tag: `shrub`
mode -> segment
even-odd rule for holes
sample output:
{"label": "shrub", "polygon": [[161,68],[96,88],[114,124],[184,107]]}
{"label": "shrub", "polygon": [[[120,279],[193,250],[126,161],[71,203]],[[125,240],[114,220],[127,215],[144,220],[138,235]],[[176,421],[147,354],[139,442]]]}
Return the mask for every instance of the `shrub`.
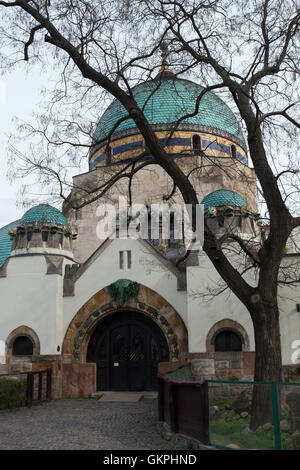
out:
{"label": "shrub", "polygon": [[12,378],[0,377],[0,409],[14,408],[15,407],[24,406],[26,401],[26,379],[16,379]]}

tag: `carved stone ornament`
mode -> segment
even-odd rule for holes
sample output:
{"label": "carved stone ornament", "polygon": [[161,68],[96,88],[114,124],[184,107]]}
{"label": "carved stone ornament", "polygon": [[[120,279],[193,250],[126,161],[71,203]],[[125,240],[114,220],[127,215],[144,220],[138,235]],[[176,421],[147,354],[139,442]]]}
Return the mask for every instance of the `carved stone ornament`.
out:
{"label": "carved stone ornament", "polygon": [[118,299],[120,307],[122,307],[126,304],[130,297],[136,297],[138,293],[139,289],[139,284],[136,282],[125,279],[121,279],[110,285],[110,295],[116,302]]}

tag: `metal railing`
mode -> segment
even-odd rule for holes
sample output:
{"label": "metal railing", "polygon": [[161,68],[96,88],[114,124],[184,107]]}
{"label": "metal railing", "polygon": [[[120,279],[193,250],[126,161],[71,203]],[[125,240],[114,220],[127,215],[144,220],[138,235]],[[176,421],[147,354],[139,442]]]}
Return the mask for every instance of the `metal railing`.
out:
{"label": "metal railing", "polygon": [[184,365],[158,375],[159,395],[158,393],[159,420],[168,423],[171,433],[180,433],[196,439],[204,444],[223,449],[256,450],[300,450],[300,382],[266,382],[219,380],[209,380],[201,382],[192,376],[190,365]]}
{"label": "metal railing", "polygon": [[[228,381],[224,380],[208,380],[208,388],[210,415],[210,428],[209,432],[211,445],[222,449],[259,450],[300,450],[300,382],[280,382]],[[252,399],[255,388],[257,392],[263,391],[263,398],[253,420],[254,409],[252,405]]]}

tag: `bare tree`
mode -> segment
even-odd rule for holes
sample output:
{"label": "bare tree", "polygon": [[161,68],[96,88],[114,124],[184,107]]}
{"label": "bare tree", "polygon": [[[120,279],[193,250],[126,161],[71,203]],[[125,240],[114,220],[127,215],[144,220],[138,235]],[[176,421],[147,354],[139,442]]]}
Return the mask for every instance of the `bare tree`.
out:
{"label": "bare tree", "polygon": [[[156,73],[158,52],[163,41],[167,40],[172,61],[176,74],[186,73],[200,77],[206,88],[195,104],[195,113],[198,105],[207,90],[220,90],[224,92],[244,125],[250,155],[265,204],[269,225],[265,238],[256,250],[240,238],[235,241],[251,262],[257,273],[257,283],[254,287],[246,281],[244,269],[236,269],[224,247],[229,237],[218,239],[207,225],[203,249],[228,287],[248,309],[254,325],[256,353],[255,381],[281,381],[282,367],[277,296],[280,266],[287,242],[294,229],[300,226],[300,219],[291,202],[299,202],[298,170],[299,162],[292,152],[296,142],[296,131],[299,127],[292,87],[295,80],[299,80],[299,36],[299,14],[294,0],[214,1],[193,2],[189,0],[134,0],[126,2],[104,1],[100,3],[82,0],[42,1],[19,0],[11,2],[0,0],[3,14],[1,36],[3,45],[9,47],[10,55],[2,62],[5,68],[23,59],[28,62],[42,61],[46,46],[53,49],[52,63],[59,64],[63,85],[52,99],[48,115],[40,134],[49,146],[68,148],[66,156],[71,159],[80,146],[91,146],[87,139],[92,129],[79,119],[74,110],[84,103],[88,107],[100,103],[108,94],[118,100],[128,112],[124,119],[132,118],[144,138],[148,150],[153,157],[152,163],[161,167],[169,176],[185,202],[195,207],[199,202],[192,180],[169,155],[134,99],[133,86]],[[125,178],[131,181],[135,174],[148,165],[139,155],[134,162],[108,178],[102,185],[94,188],[85,203],[100,197],[119,180]],[[252,428],[265,421],[271,416],[266,393],[255,387],[253,399]],[[59,179],[60,193],[64,198],[65,180],[48,159],[32,158],[32,168],[38,167],[48,179],[49,174]],[[67,97],[69,115],[58,122],[53,111],[55,105],[62,103]],[[278,148],[285,155],[282,162],[278,157]]]}

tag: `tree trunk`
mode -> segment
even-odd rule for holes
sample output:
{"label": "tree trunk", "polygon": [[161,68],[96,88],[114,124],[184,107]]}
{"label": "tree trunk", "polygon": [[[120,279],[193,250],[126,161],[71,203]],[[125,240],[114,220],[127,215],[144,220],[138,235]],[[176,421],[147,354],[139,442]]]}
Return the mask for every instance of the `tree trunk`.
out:
{"label": "tree trunk", "polygon": [[[279,321],[279,314],[277,302],[272,305],[260,301],[252,313],[252,318],[254,326],[255,338],[255,352],[256,350],[254,382],[282,382],[282,368],[281,347]],[[259,426],[264,424],[273,422],[271,392],[271,386],[256,385],[253,389],[251,419],[250,426],[253,431]]]}

